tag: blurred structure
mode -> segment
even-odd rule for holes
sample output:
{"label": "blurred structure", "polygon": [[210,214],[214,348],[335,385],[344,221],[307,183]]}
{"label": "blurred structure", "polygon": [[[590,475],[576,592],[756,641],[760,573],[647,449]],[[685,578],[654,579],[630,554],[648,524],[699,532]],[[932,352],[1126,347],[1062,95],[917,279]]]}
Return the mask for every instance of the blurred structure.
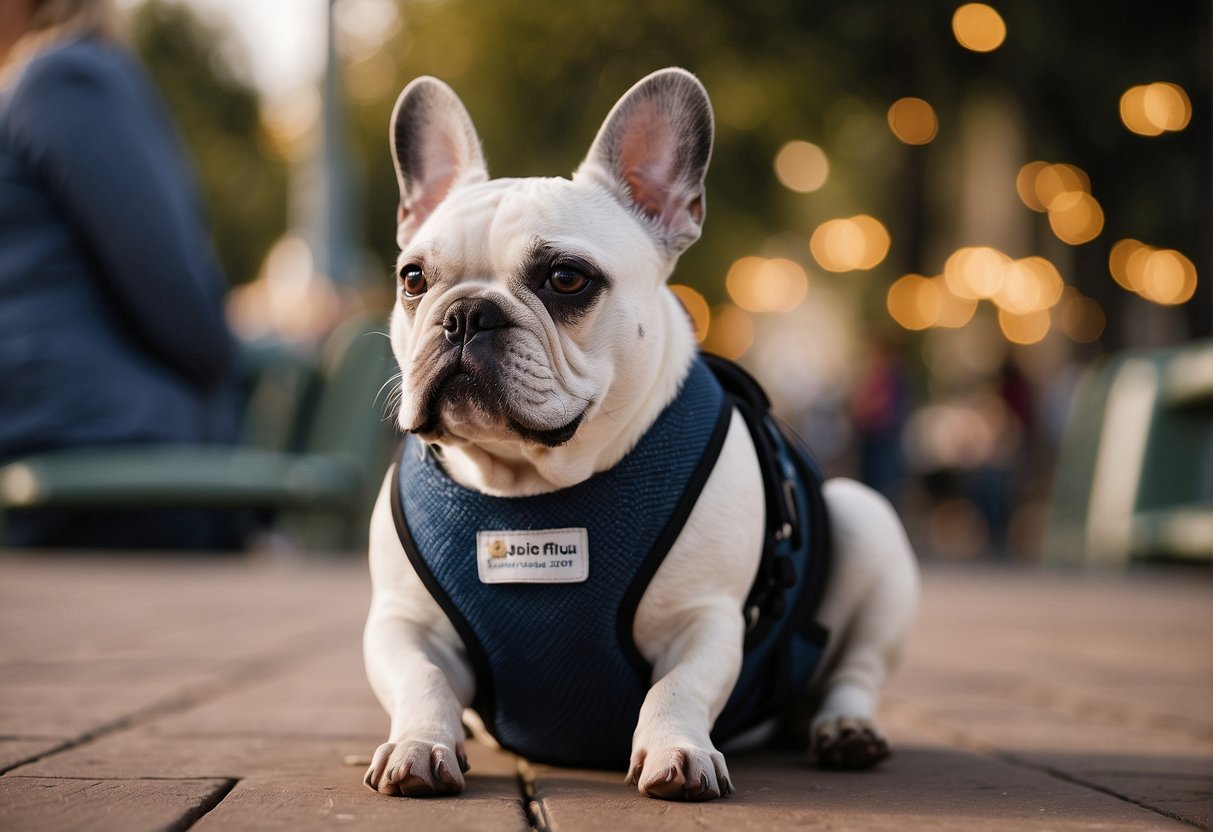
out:
{"label": "blurred structure", "polygon": [[1191,560],[1210,560],[1213,550],[1213,340],[1176,349],[1127,352],[1090,369],[1078,387],[1058,467],[1045,554],[1052,562],[1068,565],[1085,563],[1121,566],[1136,558],[1159,556]]}

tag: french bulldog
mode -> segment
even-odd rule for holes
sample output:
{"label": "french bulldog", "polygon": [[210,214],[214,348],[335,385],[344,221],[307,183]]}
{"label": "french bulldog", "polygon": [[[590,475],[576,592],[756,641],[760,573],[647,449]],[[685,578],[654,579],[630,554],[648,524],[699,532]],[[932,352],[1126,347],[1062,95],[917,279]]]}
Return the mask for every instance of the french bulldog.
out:
{"label": "french bulldog", "polygon": [[[680,254],[699,237],[705,215],[704,181],[713,142],[713,112],[704,86],[684,69],[665,69],[642,79],[614,105],[573,178],[490,179],[473,122],[455,92],[434,77],[417,78],[402,91],[391,118],[390,143],[400,189],[398,295],[390,323],[391,346],[400,368],[398,427],[455,491],[492,499],[562,502],[583,484],[620,466],[679,394],[698,358],[690,320],[666,284]],[[765,532],[764,484],[753,437],[739,413],[723,418],[722,445],[684,524],[638,599],[629,636],[650,670],[631,732],[628,782],[650,797],[709,800],[733,791],[725,759],[712,740],[713,727],[739,677],[748,622],[741,613],[757,571]],[[465,785],[465,719],[475,728],[479,661],[451,599],[444,601],[433,576],[407,551],[394,495],[401,483],[393,467],[370,520],[370,556],[373,596],[363,640],[370,685],[390,717],[389,737],[375,752],[364,782],[385,795],[424,796],[458,793]],[[917,606],[918,571],[903,527],[888,501],[856,481],[832,478],[821,489],[832,534],[831,567],[815,617],[832,635],[804,692],[817,706],[804,740],[821,764],[863,769],[889,753],[874,719],[879,693],[902,649]],[[432,539],[453,543],[472,576],[537,544],[500,535],[483,545],[440,527]],[[569,588],[602,570],[601,561],[563,561]],[[530,667],[536,699],[564,667]],[[544,546],[574,547],[561,531]],[[519,616],[493,625],[499,630],[524,623]],[[448,521],[440,504],[433,514],[440,526]]]}

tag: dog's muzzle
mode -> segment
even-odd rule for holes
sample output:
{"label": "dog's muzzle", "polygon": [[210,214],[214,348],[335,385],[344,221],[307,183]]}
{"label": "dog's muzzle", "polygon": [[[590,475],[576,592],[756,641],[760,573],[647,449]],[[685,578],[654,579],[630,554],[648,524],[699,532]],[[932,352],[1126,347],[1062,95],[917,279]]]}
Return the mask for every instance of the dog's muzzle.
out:
{"label": "dog's muzzle", "polygon": [[522,438],[550,447],[558,446],[570,440],[584,419],[584,410],[565,424],[552,428],[540,428],[527,424],[525,415],[513,412],[502,373],[501,362],[508,333],[515,325],[499,305],[488,298],[460,298],[448,307],[441,319],[443,335],[431,366],[432,370],[424,386],[425,394],[420,424],[410,430],[423,436],[439,434],[443,407],[471,405],[487,413],[497,414],[504,426]]}

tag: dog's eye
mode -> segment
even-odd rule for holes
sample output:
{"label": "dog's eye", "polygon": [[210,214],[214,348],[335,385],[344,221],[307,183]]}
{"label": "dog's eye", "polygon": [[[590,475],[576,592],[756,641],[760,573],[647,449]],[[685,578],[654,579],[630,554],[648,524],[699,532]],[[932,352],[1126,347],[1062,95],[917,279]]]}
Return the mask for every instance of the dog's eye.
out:
{"label": "dog's eye", "polygon": [[407,264],[400,269],[399,274],[400,282],[404,290],[405,295],[409,297],[416,297],[426,292],[428,288],[427,281],[421,268],[414,264]]}
{"label": "dog's eye", "polygon": [[591,281],[582,273],[572,268],[558,266],[552,270],[547,281],[550,288],[559,294],[576,294],[586,288]]}

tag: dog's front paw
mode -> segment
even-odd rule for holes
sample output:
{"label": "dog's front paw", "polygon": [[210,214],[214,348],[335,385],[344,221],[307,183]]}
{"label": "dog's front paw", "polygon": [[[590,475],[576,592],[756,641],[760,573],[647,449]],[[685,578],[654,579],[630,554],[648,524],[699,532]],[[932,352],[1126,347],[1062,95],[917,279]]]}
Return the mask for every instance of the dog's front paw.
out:
{"label": "dog's front paw", "polygon": [[845,716],[839,716],[815,722],[812,733],[811,753],[819,766],[828,769],[858,770],[870,768],[891,755],[889,744],[870,720]]}
{"label": "dog's front paw", "polygon": [[627,784],[638,786],[640,793],[659,799],[697,801],[715,799],[732,793],[733,789],[723,755],[709,745],[706,749],[687,744],[681,746],[659,748],[651,752],[639,747],[633,752]]}
{"label": "dog's front paw", "polygon": [[463,772],[468,769],[466,758],[461,751],[445,745],[418,740],[409,740],[398,743],[386,742],[376,750],[364,779],[367,786],[383,794],[422,797],[445,795],[458,793],[464,789]]}

